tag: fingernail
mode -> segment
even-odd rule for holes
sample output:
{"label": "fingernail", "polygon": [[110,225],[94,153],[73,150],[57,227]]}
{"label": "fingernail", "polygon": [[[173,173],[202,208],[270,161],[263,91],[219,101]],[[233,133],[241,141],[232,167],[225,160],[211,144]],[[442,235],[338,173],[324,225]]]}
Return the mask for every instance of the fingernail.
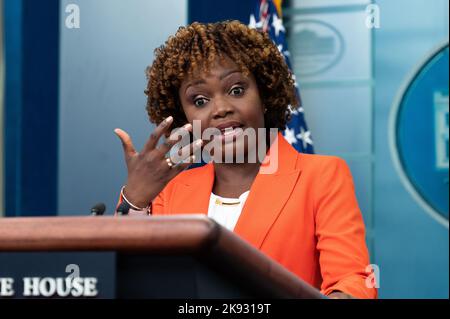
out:
{"label": "fingernail", "polygon": [[166,122],[168,123],[172,121],[174,119],[172,118],[174,117],[170,116],[166,118],[165,121]]}
{"label": "fingernail", "polygon": [[186,123],[183,127],[186,129],[190,129],[192,126],[189,122],[187,125]]}

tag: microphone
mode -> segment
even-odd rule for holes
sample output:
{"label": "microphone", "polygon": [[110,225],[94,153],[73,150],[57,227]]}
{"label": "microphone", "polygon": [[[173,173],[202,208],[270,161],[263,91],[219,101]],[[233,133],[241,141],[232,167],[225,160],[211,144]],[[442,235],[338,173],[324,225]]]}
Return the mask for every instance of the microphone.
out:
{"label": "microphone", "polygon": [[104,203],[98,203],[92,207],[91,210],[91,215],[96,216],[100,216],[104,214],[106,210],[106,207]]}
{"label": "microphone", "polygon": [[130,207],[130,205],[125,201],[123,201],[118,207],[116,211],[118,214],[119,215],[128,215]]}

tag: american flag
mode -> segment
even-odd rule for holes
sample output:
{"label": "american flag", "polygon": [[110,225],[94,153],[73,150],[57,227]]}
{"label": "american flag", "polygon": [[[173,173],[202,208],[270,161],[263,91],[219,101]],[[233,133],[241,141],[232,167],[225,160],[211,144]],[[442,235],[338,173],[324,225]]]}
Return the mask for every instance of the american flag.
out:
{"label": "american flag", "polygon": [[[256,0],[257,4],[254,13],[250,15],[249,27],[268,32],[270,37],[274,42],[284,57],[289,69],[293,70],[290,61],[290,54],[288,50],[286,39],[286,31],[278,10],[281,11],[281,1],[277,0],[278,9],[277,8],[273,0]],[[304,110],[302,106],[298,84],[295,80],[295,74],[292,72],[295,83],[297,97],[300,102],[300,107],[296,110],[291,110],[292,117],[288,124],[286,129],[283,134],[288,142],[296,148],[300,152],[313,154],[314,152],[312,138],[304,117]]]}

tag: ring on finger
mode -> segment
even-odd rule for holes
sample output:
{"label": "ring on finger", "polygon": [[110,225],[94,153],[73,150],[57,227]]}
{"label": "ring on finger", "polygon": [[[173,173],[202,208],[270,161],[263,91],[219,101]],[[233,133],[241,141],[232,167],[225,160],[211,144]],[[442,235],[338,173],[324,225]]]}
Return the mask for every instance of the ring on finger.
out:
{"label": "ring on finger", "polygon": [[167,157],[166,160],[166,162],[170,169],[172,169],[173,166],[175,166],[175,163],[173,163],[170,157]]}

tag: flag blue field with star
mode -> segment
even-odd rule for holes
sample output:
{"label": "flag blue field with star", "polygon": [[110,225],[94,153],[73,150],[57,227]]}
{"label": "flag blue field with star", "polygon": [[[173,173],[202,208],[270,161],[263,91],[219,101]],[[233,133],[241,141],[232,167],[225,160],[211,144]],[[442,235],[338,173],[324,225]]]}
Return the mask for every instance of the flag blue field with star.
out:
{"label": "flag blue field with star", "polygon": [[[257,0],[255,10],[250,16],[249,23],[249,27],[268,32],[270,37],[274,42],[284,57],[289,69],[292,71],[292,68],[290,61],[290,54],[288,50],[286,39],[286,31],[284,27],[282,19],[279,15],[273,0]],[[286,129],[283,133],[287,141],[296,148],[299,152],[308,153],[314,153],[312,137],[310,132],[306,124],[297,81],[295,79],[295,74],[292,75],[295,82],[296,94],[300,104],[299,109],[293,110],[289,107],[291,111],[291,119],[288,123]]]}

